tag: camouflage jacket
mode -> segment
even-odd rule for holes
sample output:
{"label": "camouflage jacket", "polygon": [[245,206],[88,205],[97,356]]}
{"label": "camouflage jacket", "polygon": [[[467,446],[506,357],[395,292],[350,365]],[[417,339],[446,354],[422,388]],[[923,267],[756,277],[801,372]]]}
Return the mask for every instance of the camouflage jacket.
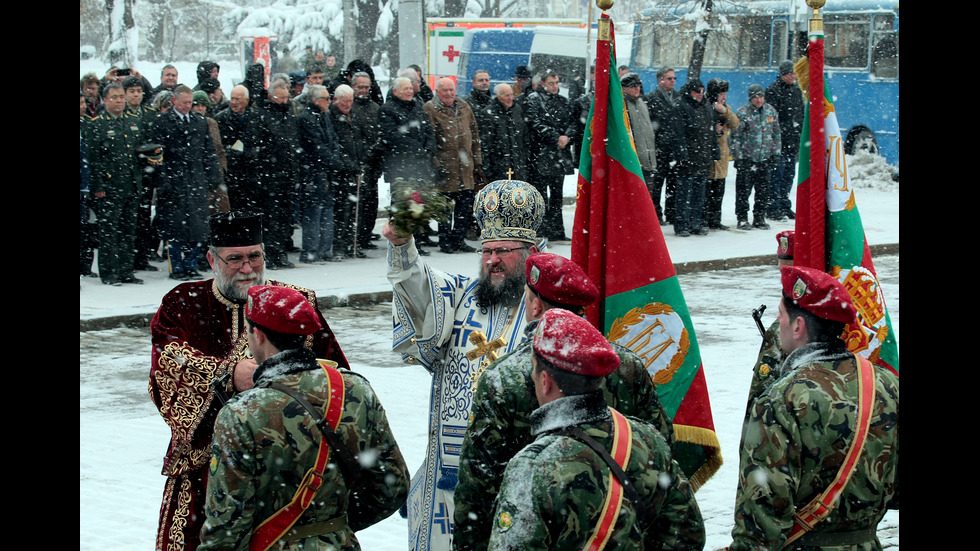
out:
{"label": "camouflage jacket", "polygon": [[[732,550],[782,549],[794,522],[794,513],[827,488],[836,475],[853,438],[855,424],[858,375],[854,358],[841,341],[831,343],[812,343],[802,346],[787,357],[778,380],[755,403],[743,429],[740,451],[740,476],[736,500]],[[898,508],[899,495],[898,378],[889,371],[875,367],[876,391],[869,434],[854,474],[840,496],[839,503],[830,515],[794,545],[793,549],[833,549],[860,551],[882,548],[873,531],[888,508]],[[868,537],[853,536],[851,545],[832,546],[818,540],[822,534],[838,534],[868,530]]]}
{"label": "camouflage jacket", "polygon": [[778,321],[774,321],[764,334],[758,358],[753,368],[751,384],[746,408],[745,419],[749,418],[754,401],[764,394],[769,385],[779,378],[779,367],[785,359],[785,355],[781,348]]}
{"label": "camouflage jacket", "polygon": [[[583,442],[555,433],[566,427],[578,427],[610,451],[612,444],[612,418],[599,390],[589,394],[560,398],[537,409],[530,417],[536,440],[519,452],[507,466],[496,502],[489,550],[582,550],[593,533],[607,495],[610,471],[605,461]],[[665,440],[650,426],[634,418],[628,418],[632,429],[632,448],[625,471],[642,500],[643,517],[639,518],[636,505],[625,497],[605,548],[610,550],[651,549],[702,549],[705,542],[703,520],[690,485],[675,461]]]}
{"label": "camouflage jacket", "polygon": [[[499,490],[507,462],[534,439],[531,430],[531,414],[538,406],[531,377],[531,337],[538,322],[532,320],[525,329],[528,338],[512,352],[490,365],[481,375],[475,392],[470,425],[466,432],[460,458],[459,478],[454,494],[455,529],[452,546],[458,550],[479,550],[486,549],[492,525],[493,498]],[[642,360],[625,347],[612,343],[621,360],[620,368],[608,376],[602,386],[606,403],[626,415],[631,415],[653,425],[673,448],[674,440],[672,424],[661,403],[651,378],[643,366]]]}
{"label": "camouflage jacket", "polygon": [[[221,409],[216,423],[200,550],[217,549],[248,549],[249,539],[254,529],[291,500],[306,472],[314,465],[321,436],[314,420],[299,403],[281,391],[267,388],[256,388],[235,396]],[[358,487],[350,487],[335,463],[333,453],[326,470],[325,481],[317,497],[296,523],[296,528],[346,516],[348,523],[336,531],[287,543],[287,549],[360,549],[354,533],[386,518],[405,502],[408,488],[408,476],[405,462],[389,427],[385,412],[368,382],[353,371],[342,370],[345,386],[343,414],[336,432],[362,465]],[[326,377],[309,349],[297,349],[279,353],[261,364],[252,376],[257,386],[269,381],[275,381],[299,391],[317,408],[324,407]]]}
{"label": "camouflage jacket", "polygon": [[768,161],[772,158],[779,156],[781,149],[780,129],[776,110],[766,102],[760,109],[748,102],[737,110],[736,114],[740,124],[730,135],[731,152],[733,159],[760,162]]}

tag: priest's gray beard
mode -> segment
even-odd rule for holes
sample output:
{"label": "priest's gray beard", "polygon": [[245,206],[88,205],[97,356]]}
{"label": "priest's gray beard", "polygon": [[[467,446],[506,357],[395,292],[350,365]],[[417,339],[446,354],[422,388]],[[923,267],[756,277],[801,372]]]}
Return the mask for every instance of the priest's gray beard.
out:
{"label": "priest's gray beard", "polygon": [[249,287],[257,285],[262,285],[265,283],[264,276],[264,268],[254,269],[249,275],[237,273],[231,278],[225,277],[221,270],[215,270],[215,279],[219,292],[226,298],[232,301],[239,302],[243,302],[247,300],[248,287],[239,286],[237,281],[251,281]]}

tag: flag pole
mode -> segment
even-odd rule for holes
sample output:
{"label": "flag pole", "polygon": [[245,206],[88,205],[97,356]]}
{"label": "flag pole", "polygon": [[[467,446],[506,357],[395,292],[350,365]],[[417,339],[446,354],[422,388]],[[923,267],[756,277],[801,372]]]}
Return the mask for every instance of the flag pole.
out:
{"label": "flag pole", "polygon": [[803,216],[796,216],[797,243],[804,246],[797,249],[797,259],[794,264],[826,271],[826,250],[825,237],[826,209],[826,158],[824,70],[824,44],[823,21],[819,9],[825,5],[825,0],[807,0],[807,5],[813,9],[813,15],[809,21],[809,45],[807,53],[809,64],[809,87],[808,91],[810,134],[810,175],[806,186],[799,187],[797,198],[797,212],[803,211]]}
{"label": "flag pole", "polygon": [[[598,22],[597,33],[595,94],[591,121],[592,143],[604,143],[607,138],[607,124],[609,105],[609,76],[613,69],[610,65],[613,26],[611,20],[605,11],[612,7],[612,0],[596,0],[596,5],[603,11]],[[587,273],[600,292],[600,297],[606,297],[605,267],[606,263],[604,240],[604,233],[592,232],[587,237],[590,243]],[[605,213],[609,187],[608,172],[601,169],[598,176],[593,178],[590,190],[590,208],[596,213]],[[604,300],[587,309],[588,320],[602,332],[605,324]],[[607,165],[605,148],[590,147],[593,165],[601,166]],[[600,224],[605,225],[607,220],[603,219]]]}

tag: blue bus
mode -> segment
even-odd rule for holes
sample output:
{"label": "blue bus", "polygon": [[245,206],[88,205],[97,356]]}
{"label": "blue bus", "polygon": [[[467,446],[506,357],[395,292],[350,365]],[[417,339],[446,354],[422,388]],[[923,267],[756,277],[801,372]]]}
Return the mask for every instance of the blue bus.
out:
{"label": "blue bus", "polygon": [[[825,79],[833,96],[841,130],[847,133],[845,148],[848,153],[861,149],[880,154],[891,164],[899,166],[899,24],[898,3],[873,0],[834,0],[821,9],[825,33]],[[766,87],[777,78],[779,63],[786,59],[797,60],[806,49],[808,20],[812,13],[803,0],[714,0],[701,75],[702,83],[716,77],[730,82],[729,103],[736,109],[747,101],[747,88],[754,82]],[[663,66],[674,67],[679,87],[686,79],[692,43],[697,35],[703,10],[701,0],[664,0],[640,14],[635,24],[630,65],[642,78],[645,92],[657,86],[656,70]]]}

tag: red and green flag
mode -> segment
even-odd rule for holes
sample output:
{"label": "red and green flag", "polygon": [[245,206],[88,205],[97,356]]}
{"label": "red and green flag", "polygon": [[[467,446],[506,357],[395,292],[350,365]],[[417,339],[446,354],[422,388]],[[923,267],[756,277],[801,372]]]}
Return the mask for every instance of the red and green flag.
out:
{"label": "red and green flag", "polygon": [[676,441],[675,456],[694,487],[698,488],[718,470],[722,462],[718,440],[714,428],[704,373],[693,324],[662,234],[654,206],[646,186],[632,139],[620,81],[616,76],[613,25],[606,13],[600,18],[596,65],[595,100],[587,122],[580,164],[572,244],[572,259],[584,268],[600,291],[601,302],[588,308],[588,319],[611,340],[628,347],[641,357],[658,388],[659,397],[673,421]]}
{"label": "red and green flag", "polygon": [[[831,94],[823,79],[823,36],[821,31],[811,31],[808,53],[808,102],[799,159],[799,186],[797,192],[797,209],[794,264],[826,271],[840,281],[851,295],[858,313],[857,320],[848,327],[846,339],[849,350],[899,373],[898,345],[864,232],[853,189],[849,178],[841,130],[839,126]],[[823,148],[813,148],[810,144],[824,144]]]}

